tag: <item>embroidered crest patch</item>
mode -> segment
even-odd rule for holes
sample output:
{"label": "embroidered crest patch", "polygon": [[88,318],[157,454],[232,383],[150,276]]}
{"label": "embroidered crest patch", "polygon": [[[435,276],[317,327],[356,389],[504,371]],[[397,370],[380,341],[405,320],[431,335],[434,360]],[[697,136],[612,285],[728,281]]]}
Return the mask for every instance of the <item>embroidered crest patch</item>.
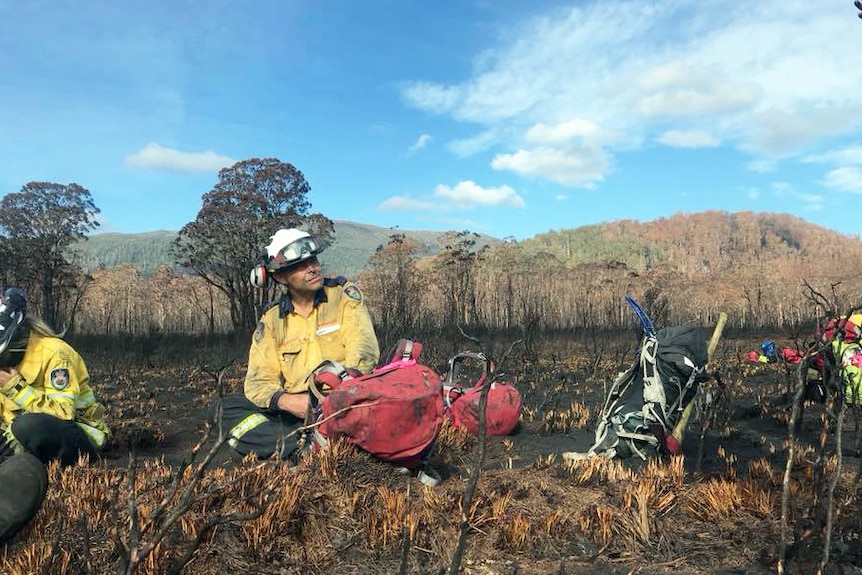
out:
{"label": "embroidered crest patch", "polygon": [[53,388],[61,391],[67,388],[70,382],[69,371],[67,368],[58,368],[50,371],[50,383]]}
{"label": "embroidered crest patch", "polygon": [[253,335],[254,343],[258,343],[262,337],[264,333],[265,327],[263,322],[258,322],[256,329]]}
{"label": "embroidered crest patch", "polygon": [[348,297],[356,301],[361,302],[362,300],[362,295],[359,289],[354,285],[349,285],[344,288],[344,294]]}

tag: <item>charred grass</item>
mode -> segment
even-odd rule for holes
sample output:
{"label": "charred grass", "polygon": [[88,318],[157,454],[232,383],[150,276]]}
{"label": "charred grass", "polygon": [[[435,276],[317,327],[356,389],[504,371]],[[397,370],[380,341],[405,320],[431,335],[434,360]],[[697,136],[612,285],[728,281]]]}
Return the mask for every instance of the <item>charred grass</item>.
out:
{"label": "charred grass", "polygon": [[[195,465],[180,467],[204,429],[206,407],[216,394],[212,369],[197,357],[139,369],[90,361],[95,389],[108,405],[116,437],[100,463],[50,469],[50,493],[36,519],[0,552],[1,573],[117,574],[125,549],[154,540],[165,514],[178,505],[183,486],[190,485],[196,503],[172,525],[134,572],[145,574],[177,573],[186,556],[183,573],[440,573],[448,571],[458,540],[462,512],[469,518],[468,547],[460,572],[480,574],[623,573],[775,573],[779,553],[782,488],[788,438],[783,374],[767,366],[748,365],[733,351],[722,353],[717,362],[726,389],[700,447],[700,419],[690,425],[683,456],[643,463],[594,460],[565,463],[560,452],[589,445],[608,381],[625,366],[626,350],[611,348],[601,362],[576,349],[533,362],[519,357],[507,371],[522,392],[525,410],[520,427],[513,436],[489,439],[485,463],[470,509],[460,509],[467,479],[476,459],[478,440],[445,426],[433,462],[445,480],[433,489],[342,443],[292,466],[279,462],[218,458],[195,476]],[[800,453],[790,475],[789,544],[786,573],[814,573],[823,552],[823,477],[836,472],[836,455],[815,446],[824,413],[821,406],[807,406]],[[862,557],[857,458],[846,453],[836,492],[831,560],[824,573],[843,573]],[[235,366],[223,381],[228,392],[241,390],[243,366]],[[694,469],[699,449],[703,466]],[[852,419],[845,434],[853,436]],[[211,527],[214,516],[225,520]]]}

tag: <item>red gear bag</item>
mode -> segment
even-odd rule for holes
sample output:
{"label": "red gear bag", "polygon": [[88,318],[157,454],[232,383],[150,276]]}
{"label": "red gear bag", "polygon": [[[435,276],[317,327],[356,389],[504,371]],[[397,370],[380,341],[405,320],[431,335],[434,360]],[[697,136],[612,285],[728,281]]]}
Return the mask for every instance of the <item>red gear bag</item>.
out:
{"label": "red gear bag", "polygon": [[[315,429],[315,442],[325,444],[327,440],[341,437],[357,447],[386,462],[406,467],[420,466],[430,453],[442,425],[443,411],[441,378],[434,370],[411,359],[400,359],[359,377],[350,377],[342,366],[327,361],[314,378],[311,397],[319,399],[319,425]],[[320,391],[324,384],[332,389],[324,396]]]}
{"label": "red gear bag", "polygon": [[[456,428],[464,429],[468,434],[479,435],[479,405],[481,390],[494,366],[483,354],[467,352],[457,355],[450,359],[448,372],[443,385],[445,415]],[[504,436],[512,432],[519,423],[522,405],[520,392],[510,383],[492,381],[488,390],[486,409],[486,425],[485,434],[489,436]],[[478,360],[481,364],[484,372],[472,386],[466,386],[458,381],[459,369],[466,359]]]}

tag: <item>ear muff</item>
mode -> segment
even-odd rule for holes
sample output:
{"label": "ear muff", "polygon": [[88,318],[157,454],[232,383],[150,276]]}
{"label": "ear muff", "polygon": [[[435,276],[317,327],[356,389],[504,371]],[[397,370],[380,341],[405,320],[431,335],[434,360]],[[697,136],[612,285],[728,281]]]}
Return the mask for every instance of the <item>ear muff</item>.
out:
{"label": "ear muff", "polygon": [[250,282],[253,287],[260,289],[266,288],[270,280],[270,275],[267,271],[264,261],[261,259],[255,264],[250,273]]}

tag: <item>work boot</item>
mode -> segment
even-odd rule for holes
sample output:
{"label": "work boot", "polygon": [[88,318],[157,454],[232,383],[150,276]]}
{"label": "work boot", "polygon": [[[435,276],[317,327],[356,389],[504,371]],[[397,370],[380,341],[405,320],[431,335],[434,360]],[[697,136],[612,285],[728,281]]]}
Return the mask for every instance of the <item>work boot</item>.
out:
{"label": "work boot", "polygon": [[0,542],[4,542],[10,539],[28,523],[37,513],[47,492],[48,482],[47,470],[38,458],[25,452],[7,458],[0,462]]}

